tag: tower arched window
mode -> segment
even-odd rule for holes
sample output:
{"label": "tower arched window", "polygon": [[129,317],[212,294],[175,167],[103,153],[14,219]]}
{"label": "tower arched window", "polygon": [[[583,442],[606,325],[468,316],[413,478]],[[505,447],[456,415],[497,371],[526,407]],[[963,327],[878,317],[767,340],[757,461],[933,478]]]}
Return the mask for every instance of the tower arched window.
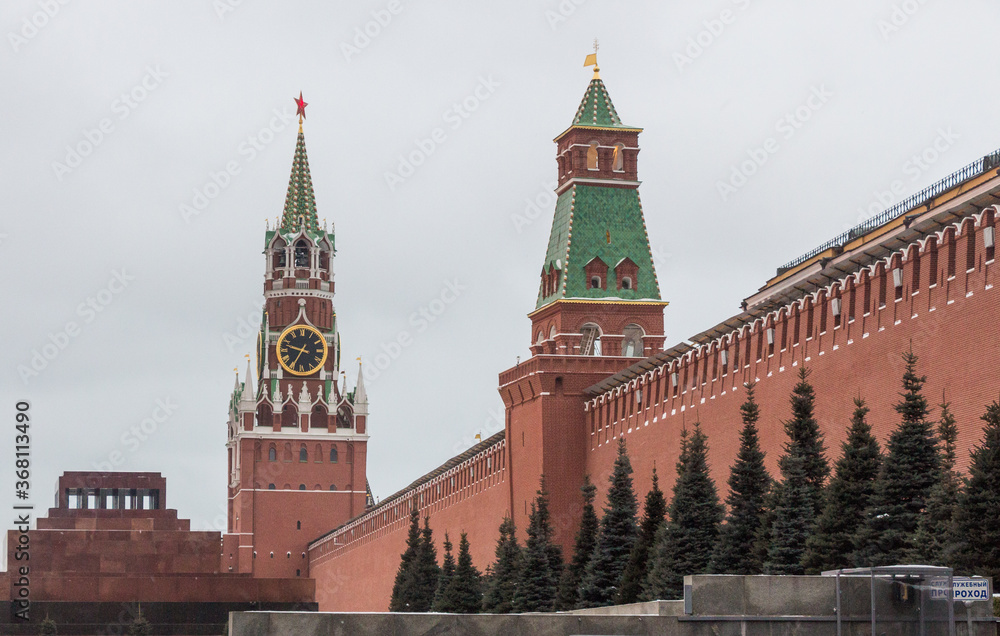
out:
{"label": "tower arched window", "polygon": [[301,491],[305,491],[306,489],[306,488],[305,484],[300,484],[299,488],[297,488]]}
{"label": "tower arched window", "polygon": [[272,267],[274,269],[286,266],[286,244],[283,240],[279,239],[272,245],[273,253]]}
{"label": "tower arched window", "polygon": [[337,419],[337,428],[353,428],[352,423],[352,416],[351,409],[345,405],[338,408]]}
{"label": "tower arched window", "polygon": [[608,272],[608,266],[598,257],[593,257],[584,267],[584,271],[589,289],[606,289],[606,283]]}
{"label": "tower arched window", "polygon": [[256,425],[270,427],[273,425],[273,413],[271,407],[263,403],[258,407]]}
{"label": "tower arched window", "polygon": [[332,446],[330,452],[330,463],[338,463],[338,450],[336,446]]}
{"label": "tower arched window", "polygon": [[581,334],[580,355],[597,356],[601,355],[601,334],[600,329],[596,324],[588,323],[583,326],[581,330]]}
{"label": "tower arched window", "polygon": [[268,485],[268,489],[271,490],[275,490],[275,488],[276,488],[274,483],[269,483]]}
{"label": "tower arched window", "polygon": [[299,462],[308,462],[308,453],[305,444],[302,444],[300,448],[299,455]]}
{"label": "tower arched window", "polygon": [[587,170],[599,170],[598,161],[598,143],[594,141],[590,143],[587,152]]}
{"label": "tower arched window", "polygon": [[287,402],[282,411],[282,421],[281,423],[282,427],[294,427],[298,425],[297,409],[291,402]]}
{"label": "tower arched window", "polygon": [[294,263],[296,268],[306,268],[310,266],[310,253],[309,246],[304,239],[300,239],[295,245],[294,256]]}
{"label": "tower arched window", "polygon": [[623,331],[623,355],[627,357],[642,357],[644,352],[643,343],[643,338],[644,332],[640,326],[632,324],[625,327]]}
{"label": "tower arched window", "polygon": [[330,491],[336,491],[337,489],[336,485],[335,484],[331,484],[329,488]]}
{"label": "tower arched window", "polygon": [[616,143],[614,147],[614,151],[612,163],[613,163],[613,171],[618,172],[624,172],[624,145],[621,143]]}
{"label": "tower arched window", "polygon": [[629,258],[625,256],[615,267],[615,274],[617,281],[617,288],[620,290],[631,290],[636,288],[638,281],[638,266]]}
{"label": "tower arched window", "polygon": [[272,443],[268,450],[268,460],[272,462],[277,461],[277,457],[276,448]]}
{"label": "tower arched window", "polygon": [[316,404],[313,409],[310,421],[310,428],[317,429],[326,429],[328,426],[328,412],[325,406],[321,404]]}

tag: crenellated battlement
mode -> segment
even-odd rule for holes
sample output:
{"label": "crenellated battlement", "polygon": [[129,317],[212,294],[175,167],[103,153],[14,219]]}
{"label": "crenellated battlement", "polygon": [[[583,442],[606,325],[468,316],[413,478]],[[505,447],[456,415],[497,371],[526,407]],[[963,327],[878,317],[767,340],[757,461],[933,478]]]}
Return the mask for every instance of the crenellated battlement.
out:
{"label": "crenellated battlement", "polygon": [[412,507],[417,506],[422,518],[474,496],[484,490],[503,483],[506,478],[506,443],[503,432],[500,432],[420,478],[368,511],[309,544],[310,561],[334,556],[342,550],[350,550],[384,534],[407,527]]}
{"label": "crenellated battlement", "polygon": [[[996,225],[999,206],[992,206],[936,230],[823,287],[775,309],[740,314],[707,331],[699,344],[683,344],[651,357],[589,389],[594,395],[585,405],[593,449],[638,426],[685,411],[740,389],[745,382],[758,382],[777,373],[847,349],[853,344],[909,321],[913,321],[993,288]],[[917,331],[912,339],[915,350],[919,349],[922,331]]]}

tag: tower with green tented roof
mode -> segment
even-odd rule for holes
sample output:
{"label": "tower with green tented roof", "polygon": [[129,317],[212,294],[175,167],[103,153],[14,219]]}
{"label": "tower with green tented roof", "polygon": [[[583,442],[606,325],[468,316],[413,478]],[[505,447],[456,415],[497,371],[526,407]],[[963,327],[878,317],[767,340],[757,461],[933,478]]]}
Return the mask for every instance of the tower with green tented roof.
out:
{"label": "tower with green tented roof", "polygon": [[303,130],[305,103],[300,95],[296,102],[299,108],[299,129],[282,214],[265,234],[264,307],[259,334],[256,369],[248,362],[245,379],[237,384],[230,401],[227,448],[229,452],[229,527],[223,541],[224,558],[235,571],[266,578],[308,576],[307,545],[310,540],[363,512],[371,504],[366,477],[368,399],[359,365],[356,388],[348,392],[340,363],[341,346],[333,300],[335,291],[333,264],[335,249],[334,231],[319,220]]}
{"label": "tower with green tented roof", "polygon": [[553,140],[557,145],[558,182],[556,208],[542,269],[535,309],[532,313],[532,353],[540,354],[643,357],[661,349],[664,335],[662,312],[667,303],[662,300],[647,233],[638,187],[638,136],[642,129],[622,123],[596,66],[596,54],[587,58],[596,68],[571,125]]}

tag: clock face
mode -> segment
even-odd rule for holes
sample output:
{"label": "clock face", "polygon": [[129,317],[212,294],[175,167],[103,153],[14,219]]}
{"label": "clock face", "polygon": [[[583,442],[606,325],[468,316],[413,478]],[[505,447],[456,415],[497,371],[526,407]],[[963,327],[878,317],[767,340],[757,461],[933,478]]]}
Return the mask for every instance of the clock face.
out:
{"label": "clock face", "polygon": [[325,339],[317,329],[306,325],[295,325],[285,330],[277,340],[277,351],[279,362],[285,370],[294,375],[309,375],[319,370],[323,365],[326,359],[328,351]]}

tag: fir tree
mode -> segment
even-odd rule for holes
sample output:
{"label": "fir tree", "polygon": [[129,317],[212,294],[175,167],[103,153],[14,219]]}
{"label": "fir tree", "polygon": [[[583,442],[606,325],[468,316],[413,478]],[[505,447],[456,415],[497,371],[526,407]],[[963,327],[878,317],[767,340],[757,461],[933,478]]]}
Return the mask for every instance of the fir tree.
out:
{"label": "fir tree", "polygon": [[939,478],[940,463],[933,426],[928,419],[929,411],[928,404],[921,391],[926,378],[915,374],[917,358],[911,351],[904,354],[905,367],[902,398],[894,407],[901,417],[901,423],[888,439],[887,452],[881,467],[871,506],[866,514],[866,524],[859,539],[859,560],[862,565],[877,566],[903,563],[914,548],[915,536],[921,515],[925,509],[932,488]]}
{"label": "fir tree", "polygon": [[829,472],[822,435],[814,415],[815,392],[808,380],[809,371],[801,367],[791,397],[792,418],[783,424],[789,440],[784,444],[784,455],[778,460],[783,481],[774,500],[774,508],[770,520],[770,539],[764,564],[764,572],[771,574],[801,574],[807,539],[813,531],[816,520],[821,511],[823,496],[823,485]]}
{"label": "fir tree", "polygon": [[490,567],[486,582],[486,590],[483,601],[483,611],[490,613],[510,613],[513,608],[513,603],[519,575],[521,568],[521,549],[517,542],[515,525],[511,517],[505,517],[499,528],[500,534],[495,551],[496,560]]}
{"label": "fir tree", "polygon": [[945,402],[940,405],[941,413],[937,431],[939,441],[940,463],[939,478],[930,491],[926,509],[920,518],[914,540],[914,547],[910,554],[910,560],[915,562],[955,567],[959,542],[957,527],[958,508],[961,492],[961,479],[955,469],[956,453],[956,443],[958,431],[955,418],[951,412],[949,403]]}
{"label": "fir tree", "polygon": [[442,593],[442,600],[441,605],[447,609],[437,610],[458,613],[479,613],[482,604],[481,573],[473,566],[467,534],[462,531],[460,540],[458,562],[453,575],[449,580],[448,585]]}
{"label": "fir tree", "polygon": [[505,516],[499,528],[499,537],[495,550],[496,560],[488,569],[488,573],[484,581],[486,589],[483,600],[483,611],[489,613],[510,613],[513,608],[513,602],[520,572],[522,555],[516,537],[516,528],[512,519]]}
{"label": "fir tree", "polygon": [[809,483],[805,456],[795,453],[789,453],[781,458],[779,463],[783,479],[773,516],[773,523],[771,527],[771,538],[764,567],[765,574],[804,574],[803,559],[807,541],[815,522],[815,515],[813,507],[812,489]]}
{"label": "fir tree", "polygon": [[871,502],[881,461],[881,450],[867,422],[868,409],[863,400],[854,398],[855,408],[846,440],[842,446],[842,455],[835,465],[834,475],[825,492],[823,510],[817,522],[815,532],[807,541],[807,549],[804,563],[807,574],[853,566],[858,532],[865,522],[865,512]]}
{"label": "fir tree", "polygon": [[401,555],[401,561],[395,579],[389,608],[390,612],[398,612],[417,611],[411,609],[416,581],[415,572],[415,565],[421,541],[420,535],[419,512],[414,504],[410,514],[410,525],[405,550]]}
{"label": "fir tree", "polygon": [[618,592],[624,570],[636,539],[636,523],[637,503],[632,484],[632,467],[628,456],[624,437],[619,437],[617,457],[609,480],[610,484],[607,496],[607,505],[604,509],[593,554],[586,567],[580,587],[580,607],[598,607],[612,604]]}
{"label": "fir tree", "polygon": [[555,598],[562,567],[561,549],[553,543],[553,534],[548,507],[548,496],[543,475],[536,500],[532,503],[528,529],[528,536],[523,554],[522,567],[513,602],[515,612],[547,612],[553,610]]}
{"label": "fir tree", "polygon": [[988,407],[982,418],[985,422],[983,437],[981,443],[973,448],[966,486],[962,495],[958,524],[959,532],[965,540],[961,563],[964,568],[977,575],[992,576],[994,581],[1000,581],[1000,402],[994,401]]}
{"label": "fir tree", "polygon": [[681,450],[672,500],[668,509],[669,519],[658,531],[643,595],[646,600],[679,598],[683,591],[683,576],[707,572],[715,547],[723,512],[715,485],[711,478],[707,458],[707,439],[697,422],[689,439],[686,430],[682,431]]}
{"label": "fir tree", "polygon": [[427,612],[431,610],[440,574],[440,568],[437,562],[437,555],[433,540],[432,530],[429,526],[429,517],[425,517],[414,566],[414,588],[411,604],[409,611],[418,612]]}
{"label": "fir tree", "polygon": [[450,604],[450,598],[446,597],[445,592],[448,588],[451,581],[455,574],[456,565],[452,551],[453,546],[446,532],[443,544],[444,552],[443,561],[433,604],[431,609],[436,612],[454,612],[455,610],[452,604]]}
{"label": "fir tree", "polygon": [[823,488],[830,471],[829,465],[825,454],[825,444],[814,414],[815,392],[808,380],[810,372],[803,367],[799,371],[798,376],[799,380],[793,389],[791,400],[792,419],[783,423],[790,442],[785,447],[786,453],[792,447],[803,459],[803,469],[808,487],[808,494],[813,505],[814,519],[822,512]]}
{"label": "fir tree", "polygon": [[754,398],[755,385],[749,382],[746,386],[747,397],[740,409],[743,423],[740,438],[740,448],[728,479],[729,493],[726,502],[729,512],[725,523],[720,529],[719,538],[710,568],[714,573],[750,575],[762,573],[763,563],[756,551],[752,549],[760,529],[765,511],[766,497],[771,485],[771,479],[764,464],[765,453],[760,449],[757,425],[759,418],[759,409]]}
{"label": "fir tree", "polygon": [[651,550],[656,538],[657,531],[664,522],[667,508],[665,498],[658,484],[658,477],[654,466],[652,476],[652,486],[645,499],[643,516],[639,525],[638,537],[630,555],[629,561],[622,575],[621,585],[615,600],[616,604],[636,603],[642,594],[642,589],[648,573],[648,564]]}
{"label": "fir tree", "polygon": [[599,522],[593,503],[595,498],[596,488],[592,483],[588,474],[584,479],[584,484],[581,488],[584,503],[582,512],[580,525],[575,539],[573,556],[569,565],[564,571],[560,581],[555,607],[557,611],[564,611],[578,608],[579,589],[586,567],[592,556],[597,537]]}
{"label": "fir tree", "polygon": [[137,616],[128,624],[127,629],[128,636],[147,636],[151,634],[153,626],[146,618],[143,614],[140,607]]}
{"label": "fir tree", "polygon": [[767,562],[775,516],[775,511],[781,496],[781,489],[782,483],[771,478],[770,487],[764,499],[764,508],[755,538],[750,549],[753,553],[753,558],[760,563],[763,572],[763,565]]}

